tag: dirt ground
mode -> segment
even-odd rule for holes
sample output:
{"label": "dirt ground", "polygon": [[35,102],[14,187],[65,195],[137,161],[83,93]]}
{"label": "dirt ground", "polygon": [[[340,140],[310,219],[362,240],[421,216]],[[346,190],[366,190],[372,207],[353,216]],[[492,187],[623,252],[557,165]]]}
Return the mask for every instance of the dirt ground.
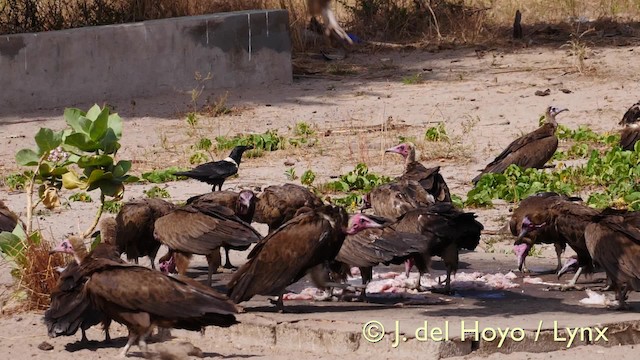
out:
{"label": "dirt ground", "polygon": [[[358,162],[366,162],[373,172],[394,176],[402,173],[402,160],[394,155],[384,155],[382,150],[399,142],[399,136],[422,138],[426,128],[443,121],[451,139],[449,143],[418,142],[422,161],[427,166],[439,166],[452,192],[464,198],[471,186],[470,180],[514,138],[537,127],[539,118],[548,105],[567,107],[570,111],[559,116],[558,122],[571,128],[586,125],[599,132],[618,131],[617,123],[629,106],[639,100],[640,88],[639,46],[600,46],[589,49],[581,74],[569,49],[558,44],[538,47],[500,49],[472,48],[434,52],[412,51],[381,52],[374,54],[352,54],[342,61],[327,63],[315,61],[312,66],[326,71],[314,74],[309,63],[302,64],[307,74],[296,78],[292,85],[250,90],[213,91],[206,88],[196,102],[198,106],[226,98],[225,106],[232,110],[230,114],[214,117],[201,113],[195,130],[186,124],[184,115],[192,109],[193,103],[190,94],[109,102],[125,120],[120,158],[134,160],[134,173],[171,166],[187,166],[192,144],[202,136],[210,137],[275,130],[290,137],[297,122],[308,122],[316,130],[314,146],[291,147],[257,158],[243,159],[239,176],[224,183],[227,189],[253,188],[288,182],[285,171],[292,166],[299,177],[308,168],[317,173],[316,184],[353,169]],[[126,329],[116,325],[112,333],[116,344],[78,349],[73,345],[80,337],[48,339],[39,313],[0,314],[0,352],[11,358],[40,358],[65,359],[79,354],[88,360],[115,356],[123,343]],[[40,127],[63,128],[62,109],[40,109],[30,114],[10,114],[0,118],[0,171],[5,174],[16,171],[14,153],[21,148],[34,146],[33,136]],[[179,358],[188,356],[178,343],[185,340],[202,349],[205,357],[242,358],[290,358],[294,355],[302,359],[322,357],[317,352],[294,353],[262,346],[234,346],[233,339],[214,339],[195,333],[175,331],[172,345]],[[35,223],[54,241],[89,225],[97,204],[72,202],[69,208],[39,213]],[[632,358],[634,345],[611,347],[585,346],[553,353],[554,358],[600,359],[606,357]],[[505,226],[511,205],[496,200],[494,208],[474,210],[490,233]],[[209,191],[210,186],[193,181],[181,181],[159,185],[170,193],[172,201],[182,201],[191,196]],[[480,256],[509,255],[511,238],[485,235],[477,251]],[[0,263],[3,308],[12,306],[10,263]],[[5,188],[0,195],[10,208],[24,216],[24,193],[9,193]],[[541,359],[549,354],[491,354],[492,359]],[[141,196],[152,184],[138,184],[127,187],[125,200]],[[553,250],[545,247],[539,258],[531,258],[530,265],[539,261],[554,264]],[[36,348],[43,340],[52,343],[54,350],[45,352]],[[103,339],[99,329],[90,329],[89,339]],[[390,124],[384,131],[364,131],[364,127],[379,126]],[[536,91],[550,89],[550,96],[535,96]],[[242,263],[242,254],[234,254],[235,263]],[[68,104],[86,108],[91,104]],[[227,154],[215,153],[220,159]],[[155,350],[164,344],[153,344]]]}

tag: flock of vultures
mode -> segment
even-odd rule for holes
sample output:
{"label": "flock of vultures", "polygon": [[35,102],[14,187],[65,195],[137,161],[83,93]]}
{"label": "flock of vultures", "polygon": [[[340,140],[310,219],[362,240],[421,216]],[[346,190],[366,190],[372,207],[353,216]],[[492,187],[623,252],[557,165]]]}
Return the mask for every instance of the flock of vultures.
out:
{"label": "flock of vultures", "polygon": [[[414,144],[404,142],[385,151],[401,155],[405,162],[404,173],[389,183],[377,187],[365,196],[362,211],[350,216],[342,207],[326,204],[307,188],[292,184],[267,186],[258,195],[248,189],[237,192],[221,190],[225,179],[237,173],[243,152],[252,146],[238,146],[223,160],[204,164],[180,174],[213,185],[213,192],[190,198],[183,207],[158,199],[140,199],[126,202],[115,218],[104,218],[100,224],[101,243],[89,253],[82,238],[71,236],[53,250],[74,255],[74,259],[61,273],[57,286],[51,295],[51,307],[44,314],[49,336],[74,335],[79,328],[85,341],[85,329],[101,323],[109,340],[108,326],[112,320],[128,326],[129,338],[122,355],[135,343],[146,353],[146,340],[155,327],[200,330],[209,325],[227,327],[236,323],[237,305],[257,295],[275,296],[277,309],[282,311],[285,289],[308,274],[319,288],[345,287],[350,268],[359,268],[365,285],[372,279],[372,267],[381,264],[405,264],[407,277],[414,265],[421,274],[428,272],[432,256],[441,258],[446,268],[446,280],[431,291],[451,292],[450,277],[457,270],[460,249],[474,250],[479,243],[483,227],[474,214],[453,207],[448,186],[438,167],[428,168],[416,160]],[[576,274],[566,287],[574,286],[580,274],[603,268],[622,308],[628,291],[640,289],[640,213],[610,209],[599,211],[587,206],[578,199],[551,193],[542,193],[525,198],[513,212],[509,224],[512,234],[517,237],[514,248],[521,270],[525,270],[525,259],[534,243],[554,244],[557,251],[559,274],[575,267]],[[511,163],[526,168],[542,168],[553,155],[558,145],[556,116],[566,110],[551,106],[547,109],[545,123],[534,131],[515,140],[472,181],[477,182],[482,174],[503,172]],[[246,262],[235,270],[224,295],[211,288],[211,276],[222,262],[220,249],[225,248],[225,267],[230,269],[229,250],[246,250],[253,245]],[[640,101],[629,109],[621,122],[624,126],[620,146],[631,150],[640,135]],[[184,276],[194,254],[206,256],[209,266],[208,286]],[[0,202],[0,227],[10,232],[20,220]],[[563,266],[560,257],[567,245],[578,254]],[[250,225],[254,222],[268,224],[268,235],[263,236]],[[163,243],[169,250],[156,269],[156,254]],[[151,268],[137,265],[138,258],[146,256],[151,260]],[[356,287],[362,299],[366,299],[366,287]],[[120,259],[124,252],[132,263]]]}

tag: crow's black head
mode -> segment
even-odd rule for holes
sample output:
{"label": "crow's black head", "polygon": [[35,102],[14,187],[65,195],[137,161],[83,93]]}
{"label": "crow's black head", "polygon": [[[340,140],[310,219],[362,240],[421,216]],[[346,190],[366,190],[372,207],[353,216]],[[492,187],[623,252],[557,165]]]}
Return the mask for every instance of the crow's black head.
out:
{"label": "crow's black head", "polygon": [[242,156],[242,155],[245,151],[253,149],[254,147],[250,145],[240,145],[242,146],[237,146],[233,148],[229,156],[232,159],[238,164],[240,163]]}

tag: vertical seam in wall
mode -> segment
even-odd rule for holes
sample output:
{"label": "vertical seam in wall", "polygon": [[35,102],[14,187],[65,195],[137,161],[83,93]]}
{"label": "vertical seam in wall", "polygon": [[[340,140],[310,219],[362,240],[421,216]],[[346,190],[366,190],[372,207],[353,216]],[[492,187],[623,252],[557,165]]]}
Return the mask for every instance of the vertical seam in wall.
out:
{"label": "vertical seam in wall", "polygon": [[248,49],[249,61],[251,61],[252,53],[252,40],[251,35],[252,37],[251,30],[251,25],[250,14],[251,13],[247,14],[248,24]]}

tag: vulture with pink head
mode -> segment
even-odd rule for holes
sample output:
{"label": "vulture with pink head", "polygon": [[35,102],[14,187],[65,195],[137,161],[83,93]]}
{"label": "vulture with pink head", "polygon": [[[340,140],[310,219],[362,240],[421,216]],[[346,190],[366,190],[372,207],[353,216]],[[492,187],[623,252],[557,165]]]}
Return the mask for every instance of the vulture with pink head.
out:
{"label": "vulture with pink head", "polygon": [[83,279],[82,292],[90,301],[93,307],[102,313],[106,317],[126,326],[129,332],[128,341],[120,354],[123,358],[134,343],[148,356],[146,340],[155,327],[184,329],[201,332],[205,327],[210,325],[228,327],[236,323],[235,315],[238,311],[237,307],[223,295],[208,287],[186,278],[167,276],[158,271],[132,264],[126,264],[106,258],[97,257],[95,253],[86,254],[82,238],[70,236],[69,241],[79,264],[78,273],[79,278]]}
{"label": "vulture with pink head", "polygon": [[299,209],[304,208],[316,209],[324,205],[321,199],[305,187],[299,185],[287,183],[282,185],[274,185],[266,187],[258,196],[254,218],[255,222],[267,224],[269,227],[269,233],[275,230],[280,226],[293,218]]}
{"label": "vulture with pink head", "polygon": [[[243,190],[239,192],[229,191],[217,191],[193,197],[187,200],[187,204],[192,204],[196,206],[203,204],[210,204],[224,206],[234,211],[234,214],[241,220],[248,224],[252,223],[255,211],[256,203],[256,195],[250,190]],[[222,267],[229,269],[234,269],[235,267],[231,264],[229,254],[230,248],[224,246],[225,252],[225,263]]]}
{"label": "vulture with pink head", "polygon": [[488,173],[503,173],[510,165],[514,164],[522,168],[534,168],[541,169],[552,158],[558,147],[558,139],[556,135],[558,124],[555,117],[562,112],[567,111],[569,109],[549,106],[545,112],[546,120],[544,124],[534,131],[520,137],[512,142],[471,181],[476,184],[482,176]]}
{"label": "vulture with pink head", "polygon": [[[296,282],[317,266],[334,260],[340,250],[347,235],[352,235],[368,228],[379,228],[385,226],[362,214],[356,214],[350,220],[345,210],[341,207],[327,205],[315,209],[305,208],[300,210],[296,216],[260,241],[252,250],[248,256],[249,261],[242,266],[233,276],[228,285],[228,295],[234,302],[238,303],[249,300],[255,295],[278,296],[277,309],[283,312],[283,296],[287,286]],[[324,287],[324,283],[316,285]]]}
{"label": "vulture with pink head", "polygon": [[616,298],[619,302],[618,309],[626,309],[627,292],[631,290],[640,291],[640,212],[630,212],[610,209],[606,209],[599,214],[592,217],[585,230],[585,239],[589,254],[597,264],[603,267],[616,292]]}
{"label": "vulture with pink head", "polygon": [[133,260],[137,265],[139,257],[147,256],[150,260],[152,269],[155,269],[155,258],[161,245],[154,237],[155,224],[156,220],[167,214],[175,209],[176,205],[160,199],[148,198],[134,200],[124,203],[116,218],[117,227],[116,232],[115,242],[120,253],[126,253],[128,261]]}
{"label": "vulture with pink head", "polygon": [[416,152],[415,145],[411,143],[403,143],[386,150],[385,152],[396,153],[402,155],[405,160],[405,168],[404,172],[397,180],[410,180],[417,181],[428,193],[432,195],[436,202],[451,202],[451,198],[448,186],[440,173],[440,167],[427,168],[416,160]]}
{"label": "vulture with pink head", "polygon": [[156,221],[154,233],[156,239],[167,246],[173,251],[184,255],[187,261],[181,262],[176,259],[178,274],[185,275],[189,259],[193,254],[206,255],[209,267],[208,272],[208,284],[211,285],[212,275],[217,266],[220,255],[220,246],[235,250],[247,250],[250,245],[259,241],[262,237],[253,227],[238,218],[232,210],[224,206],[202,202],[189,204],[176,209]]}

